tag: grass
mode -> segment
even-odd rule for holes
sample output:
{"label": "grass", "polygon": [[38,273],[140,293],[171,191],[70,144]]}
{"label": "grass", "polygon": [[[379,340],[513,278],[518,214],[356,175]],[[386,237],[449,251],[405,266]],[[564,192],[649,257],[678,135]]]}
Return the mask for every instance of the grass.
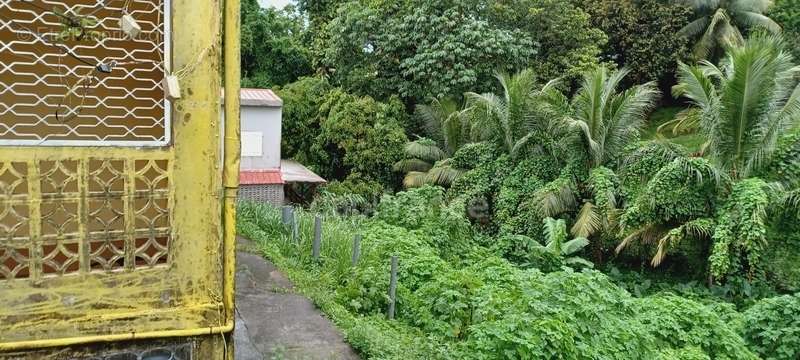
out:
{"label": "grass", "polygon": [[[342,280],[352,276],[351,255],[353,237],[361,230],[363,218],[330,216],[324,218],[320,263],[316,261],[311,256],[312,241],[314,234],[314,215],[301,209],[295,209],[295,216],[298,222],[299,240],[293,239],[290,231],[281,225],[281,210],[268,205],[251,203],[241,203],[238,208],[237,229],[239,234],[253,241],[262,255],[270,260],[289,277],[298,292],[307,297],[340,329],[351,346],[365,358],[398,359],[426,358],[426,353],[440,346],[416,328],[375,315],[362,315],[351,312],[336,300],[336,291]],[[370,243],[362,241],[362,257],[370,253]]]}
{"label": "grass", "polygon": [[674,143],[684,146],[691,152],[698,152],[706,140],[700,134],[692,133],[675,135],[668,131],[658,132],[658,127],[667,122],[674,119],[676,114],[683,110],[683,107],[673,106],[659,108],[653,113],[648,120],[645,128],[642,133],[643,139],[647,140],[656,139],[666,139]]}

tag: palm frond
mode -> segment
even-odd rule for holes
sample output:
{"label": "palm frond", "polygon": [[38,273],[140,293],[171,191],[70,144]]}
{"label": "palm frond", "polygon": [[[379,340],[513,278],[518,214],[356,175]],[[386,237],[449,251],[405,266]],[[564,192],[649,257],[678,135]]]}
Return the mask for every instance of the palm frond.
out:
{"label": "palm frond", "polygon": [[717,8],[720,4],[720,0],[679,0],[679,2],[691,7],[695,12],[701,12],[706,11]]}
{"label": "palm frond", "polygon": [[696,183],[702,183],[706,181],[712,181],[718,187],[723,181],[724,174],[720,172],[717,168],[710,166],[700,166],[690,158],[681,157],[674,160],[673,162],[678,170],[682,173],[684,178],[690,179]]}
{"label": "palm frond", "polygon": [[607,161],[612,160],[628,145],[633,141],[637,140],[640,132],[644,125],[645,119],[655,106],[660,95],[656,83],[651,82],[643,85],[636,86],[619,94],[612,98],[608,107],[609,114],[603,125],[604,129],[603,150],[601,160],[595,165],[601,165]]}
{"label": "palm frond", "polygon": [[675,118],[664,123],[657,128],[657,133],[662,134],[668,131],[672,133],[672,135],[678,135],[692,133],[698,130],[703,114],[699,108],[693,107],[679,111],[675,116]]}
{"label": "palm frond", "polygon": [[406,173],[414,171],[419,172],[426,172],[431,169],[432,165],[425,161],[418,159],[413,158],[411,159],[404,159],[397,162],[393,165],[393,169],[395,172]]}
{"label": "palm frond", "polygon": [[582,237],[589,237],[593,235],[602,228],[602,219],[595,205],[590,202],[585,202],[578,214],[574,224],[570,231],[573,236]]}
{"label": "palm frond", "polygon": [[704,33],[708,26],[710,21],[709,17],[702,16],[683,27],[678,33],[680,36],[684,36],[689,38],[693,38],[698,36]]}
{"label": "palm frond", "polygon": [[707,67],[697,66],[692,66],[681,62],[678,67],[678,78],[679,82],[672,89],[673,96],[678,97],[682,96],[691,100],[693,104],[697,106],[701,109],[708,110],[713,106],[716,95],[716,90],[714,84],[707,71]]}
{"label": "palm frond", "polygon": [[456,169],[452,167],[448,164],[443,164],[440,162],[428,171],[426,179],[427,183],[433,184],[445,187],[448,187],[464,173],[464,171]]}
{"label": "palm frond", "polygon": [[794,189],[784,193],[780,200],[780,204],[784,211],[788,211],[795,214],[800,218],[800,189]]}
{"label": "palm frond", "polygon": [[710,16],[708,25],[705,32],[701,35],[694,47],[694,54],[697,59],[707,59],[715,49],[721,46],[732,45],[732,41],[735,37],[731,29],[730,18],[724,9],[719,8]]}
{"label": "palm frond", "polygon": [[629,232],[618,245],[614,251],[618,254],[622,252],[625,248],[635,243],[639,243],[647,246],[656,245],[660,239],[664,237],[671,228],[659,223],[646,223]]}
{"label": "palm frond", "polygon": [[404,188],[413,188],[420,187],[426,184],[427,173],[423,172],[411,171],[413,172],[408,172],[404,178],[403,183]]}
{"label": "palm frond", "polygon": [[676,228],[672,229],[658,241],[657,249],[651,261],[652,267],[658,267],[666,257],[669,250],[676,247],[689,236],[693,236],[697,238],[706,239],[710,239],[714,231],[714,222],[706,218],[700,218],[688,222]]}
{"label": "palm frond", "polygon": [[574,190],[575,186],[574,182],[570,179],[559,178],[550,183],[546,186],[535,193],[533,200],[538,209],[540,214],[545,217],[551,217],[565,212],[575,207],[577,202]]}
{"label": "palm frond", "polygon": [[446,158],[446,153],[440,149],[436,143],[432,140],[424,138],[406,143],[404,150],[406,157],[420,159],[429,162],[435,162]]}
{"label": "palm frond", "polygon": [[766,13],[769,9],[773,2],[772,0],[738,0],[734,1],[730,1],[728,4],[729,9],[733,12],[740,12],[744,11],[751,12],[755,12],[761,14]]}
{"label": "palm frond", "polygon": [[762,27],[773,33],[779,33],[782,31],[781,26],[771,19],[761,13],[756,12],[752,11],[734,11],[733,15],[737,22],[741,23],[750,27]]}
{"label": "palm frond", "polygon": [[433,99],[429,105],[420,104],[415,107],[415,115],[419,117],[422,121],[423,125],[429,136],[438,141],[444,141],[443,125],[447,118],[453,113],[458,111],[458,105],[453,99]]}
{"label": "palm frond", "polygon": [[729,17],[726,22],[721,22],[717,30],[717,38],[718,43],[722,45],[726,48],[730,48],[741,47],[745,40],[742,34],[740,29],[732,23]]}

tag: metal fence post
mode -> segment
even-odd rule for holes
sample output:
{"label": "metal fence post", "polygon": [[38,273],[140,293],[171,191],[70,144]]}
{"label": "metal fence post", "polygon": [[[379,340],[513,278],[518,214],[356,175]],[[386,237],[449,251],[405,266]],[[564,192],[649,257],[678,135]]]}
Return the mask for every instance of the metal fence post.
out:
{"label": "metal fence post", "polygon": [[396,256],[392,256],[391,261],[391,270],[389,292],[389,305],[387,315],[388,319],[393,320],[395,316],[396,296],[397,279],[398,257]]}
{"label": "metal fence post", "polygon": [[284,226],[289,226],[291,221],[293,220],[293,208],[290,206],[283,206],[282,209],[282,222]]}
{"label": "metal fence post", "polygon": [[315,218],[315,228],[314,239],[312,245],[312,256],[315,261],[319,261],[320,257],[320,252],[322,232],[322,219],[318,214]]}
{"label": "metal fence post", "polygon": [[351,262],[352,266],[356,266],[359,260],[361,251],[360,246],[362,238],[362,234],[357,234],[354,236],[353,243]]}

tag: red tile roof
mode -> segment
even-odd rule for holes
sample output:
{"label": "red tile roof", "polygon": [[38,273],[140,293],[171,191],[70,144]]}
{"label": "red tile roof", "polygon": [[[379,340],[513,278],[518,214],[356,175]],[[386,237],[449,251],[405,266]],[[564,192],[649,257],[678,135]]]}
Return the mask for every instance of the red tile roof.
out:
{"label": "red tile roof", "polygon": [[245,185],[271,185],[284,184],[280,169],[271,169],[269,170],[245,170],[240,172],[240,184]]}

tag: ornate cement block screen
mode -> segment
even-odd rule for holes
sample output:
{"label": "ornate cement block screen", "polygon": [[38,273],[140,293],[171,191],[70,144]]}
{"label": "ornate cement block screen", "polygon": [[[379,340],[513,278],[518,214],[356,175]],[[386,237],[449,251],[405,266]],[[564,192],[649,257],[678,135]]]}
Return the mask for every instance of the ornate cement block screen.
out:
{"label": "ornate cement block screen", "polygon": [[[66,275],[71,273],[151,267],[168,263],[170,233],[168,160],[137,160],[88,158],[88,160],[52,160],[33,162],[0,162],[0,236],[0,281]],[[40,191],[31,193],[31,187]]]}
{"label": "ornate cement block screen", "polygon": [[[53,145],[164,145],[170,141],[170,103],[165,100],[162,86],[164,71],[170,52],[170,42],[164,40],[170,31],[168,0],[0,0],[0,144]],[[121,31],[120,18],[129,13],[141,27],[141,33],[132,38]]]}
{"label": "ornate cement block screen", "polygon": [[[225,324],[227,310],[223,304],[222,205],[220,86],[221,2],[189,0],[0,0],[0,360],[7,351],[24,352],[52,344],[77,344],[111,336],[122,338],[177,332],[207,334]],[[181,75],[182,98],[170,105],[162,87],[166,63],[173,63]],[[122,15],[129,14],[142,29],[133,39],[120,31]],[[193,348],[218,354],[221,336],[200,338]],[[61,359],[32,352],[25,358]]]}

